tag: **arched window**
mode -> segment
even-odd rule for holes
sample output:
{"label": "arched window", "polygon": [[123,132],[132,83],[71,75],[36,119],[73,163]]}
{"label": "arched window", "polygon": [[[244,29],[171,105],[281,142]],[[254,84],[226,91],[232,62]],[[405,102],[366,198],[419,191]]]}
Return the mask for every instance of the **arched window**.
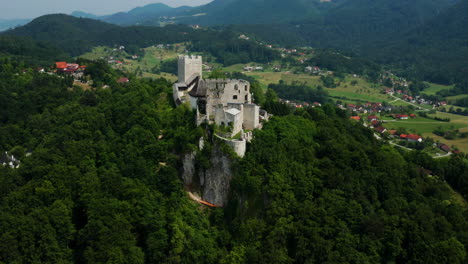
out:
{"label": "arched window", "polygon": [[236,96],[235,94],[233,97],[233,100],[237,100],[238,98],[237,94]]}
{"label": "arched window", "polygon": [[245,86],[245,91],[249,90],[248,89],[248,86],[246,84]]}
{"label": "arched window", "polygon": [[237,83],[234,87],[235,90],[238,90],[238,86]]}
{"label": "arched window", "polygon": [[248,99],[248,95],[245,95],[245,100],[247,103]]}

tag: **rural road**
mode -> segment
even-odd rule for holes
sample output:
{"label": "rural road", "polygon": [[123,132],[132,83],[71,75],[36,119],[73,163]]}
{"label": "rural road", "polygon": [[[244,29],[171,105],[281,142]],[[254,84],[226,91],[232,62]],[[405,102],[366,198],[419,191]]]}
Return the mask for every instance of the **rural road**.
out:
{"label": "rural road", "polygon": [[402,99],[395,96],[391,94],[389,95],[395,99],[395,100],[391,102],[400,101],[401,101],[414,106],[418,109],[420,110],[427,111],[431,111],[427,109],[425,109],[413,103],[403,100]]}

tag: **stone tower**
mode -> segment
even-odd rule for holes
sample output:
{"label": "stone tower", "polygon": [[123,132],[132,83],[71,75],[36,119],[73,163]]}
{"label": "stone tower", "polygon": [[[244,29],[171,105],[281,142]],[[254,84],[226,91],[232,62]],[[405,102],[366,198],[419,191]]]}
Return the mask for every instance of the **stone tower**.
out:
{"label": "stone tower", "polygon": [[202,57],[200,56],[188,56],[180,55],[178,59],[178,83],[183,83],[187,84],[191,82],[194,78],[198,76],[202,79]]}

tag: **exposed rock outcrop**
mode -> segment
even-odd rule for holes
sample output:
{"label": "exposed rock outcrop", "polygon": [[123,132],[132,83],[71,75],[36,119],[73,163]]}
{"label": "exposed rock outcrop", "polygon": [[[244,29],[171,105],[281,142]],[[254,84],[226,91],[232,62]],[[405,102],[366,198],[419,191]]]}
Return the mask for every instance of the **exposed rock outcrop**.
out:
{"label": "exposed rock outcrop", "polygon": [[212,151],[210,161],[211,166],[207,169],[199,172],[200,183],[202,187],[202,196],[203,200],[215,205],[222,206],[226,206],[230,187],[230,182],[233,176],[232,169],[232,161],[230,156],[220,150],[219,146],[215,146]]}
{"label": "exposed rock outcrop", "polygon": [[182,179],[184,183],[184,185],[188,186],[192,185],[194,181],[195,169],[195,161],[196,153],[195,151],[188,154],[185,154],[183,158],[183,162]]}
{"label": "exposed rock outcrop", "polygon": [[183,157],[183,164],[182,179],[185,185],[199,190],[192,190],[200,193],[204,201],[219,206],[226,206],[230,187],[230,182],[233,176],[232,167],[232,159],[230,154],[224,153],[218,143],[213,146],[209,155],[209,168],[199,168],[196,164],[196,156],[195,152],[187,154]]}

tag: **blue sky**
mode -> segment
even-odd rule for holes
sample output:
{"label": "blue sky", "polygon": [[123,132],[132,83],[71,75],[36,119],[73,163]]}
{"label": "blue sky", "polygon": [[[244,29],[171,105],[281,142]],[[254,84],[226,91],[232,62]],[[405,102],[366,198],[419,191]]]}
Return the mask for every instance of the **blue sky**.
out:
{"label": "blue sky", "polygon": [[110,14],[122,11],[127,11],[138,6],[159,2],[175,7],[182,5],[187,5],[194,6],[204,4],[209,2],[212,0],[77,0],[73,1],[61,0],[0,0],[0,19],[29,18],[34,18],[42,15],[56,13],[70,13],[74,11],[82,11],[99,15]]}

